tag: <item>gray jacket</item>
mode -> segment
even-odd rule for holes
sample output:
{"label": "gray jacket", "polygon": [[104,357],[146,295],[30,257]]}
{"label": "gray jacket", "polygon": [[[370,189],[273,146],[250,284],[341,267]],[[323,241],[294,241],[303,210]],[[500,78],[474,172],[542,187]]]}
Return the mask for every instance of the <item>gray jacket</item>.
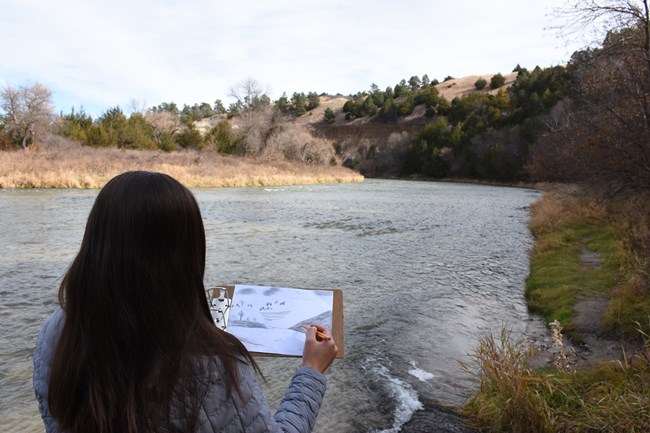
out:
{"label": "gray jacket", "polygon": [[[198,433],[268,433],[308,433],[313,429],[326,387],[326,377],[312,368],[303,367],[298,368],[276,413],[272,415],[269,407],[264,398],[254,372],[250,366],[241,363],[239,375],[243,400],[235,393],[227,394],[219,372],[204,378],[206,392],[201,404]],[[50,369],[53,353],[63,325],[64,313],[58,308],[46,321],[37,340],[34,356],[34,366],[33,381],[36,396],[47,433],[60,433],[59,423],[51,416],[48,405],[48,389]],[[221,364],[215,359],[214,365],[217,369]]]}

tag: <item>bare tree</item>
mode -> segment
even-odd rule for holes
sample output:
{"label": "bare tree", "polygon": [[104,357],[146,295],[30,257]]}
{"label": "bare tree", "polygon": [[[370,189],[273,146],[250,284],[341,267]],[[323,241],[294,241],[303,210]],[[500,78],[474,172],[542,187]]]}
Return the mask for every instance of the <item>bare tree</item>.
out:
{"label": "bare tree", "polygon": [[5,130],[25,149],[33,142],[40,138],[50,127],[53,117],[52,95],[50,90],[38,82],[30,86],[23,86],[16,88],[7,85],[0,93],[1,105],[3,111],[2,118],[5,125]]}
{"label": "bare tree", "polygon": [[146,112],[144,117],[147,122],[153,128],[153,137],[159,148],[167,137],[171,137],[182,129],[183,125],[179,116],[169,111],[155,111],[151,110]]}
{"label": "bare tree", "polygon": [[136,98],[131,98],[127,106],[127,111],[131,114],[140,114],[143,116],[145,116],[147,112],[147,105],[145,100],[144,99],[140,100],[134,99]]}
{"label": "bare tree", "polygon": [[241,81],[236,85],[231,87],[229,95],[237,100],[236,104],[231,104],[231,108],[235,107],[238,112],[237,115],[238,119],[234,123],[236,124],[243,141],[243,147],[246,153],[250,155],[255,155],[260,154],[271,131],[263,129],[267,125],[272,125],[277,121],[276,114],[272,108],[270,99],[265,92],[267,92],[257,80],[249,77]]}
{"label": "bare tree", "polygon": [[572,18],[565,23],[569,31],[607,26],[601,46],[574,53],[569,67],[574,77],[573,101],[552,113],[546,133],[539,138],[532,149],[532,172],[565,180],[579,180],[588,184],[596,191],[608,196],[620,194],[650,191],[650,53],[648,0],[572,0],[569,4],[573,9],[564,10],[564,16]]}
{"label": "bare tree", "polygon": [[582,33],[589,33],[595,36],[597,42],[602,41],[606,34],[615,29],[632,28],[638,28],[643,29],[643,42],[646,60],[650,63],[650,10],[649,0],[567,0],[565,6],[556,9],[555,13],[563,22],[556,28],[565,36],[574,35]]}
{"label": "bare tree", "polygon": [[271,103],[267,94],[269,90],[265,88],[256,80],[250,77],[248,77],[230,88],[229,96],[230,96],[236,99],[238,105],[242,111],[253,111],[258,110]]}

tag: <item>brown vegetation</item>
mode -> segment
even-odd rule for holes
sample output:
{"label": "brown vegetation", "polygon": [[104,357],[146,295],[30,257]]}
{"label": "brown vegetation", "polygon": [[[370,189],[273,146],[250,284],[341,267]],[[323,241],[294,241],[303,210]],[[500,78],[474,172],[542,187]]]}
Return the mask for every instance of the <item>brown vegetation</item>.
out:
{"label": "brown vegetation", "polygon": [[0,151],[0,188],[99,188],[116,175],[127,170],[143,170],[164,172],[174,177],[188,187],[228,187],[351,182],[360,182],[364,177],[351,170],[342,167],[310,164],[280,160],[265,160],[221,155],[214,151],[187,150],[176,152],[151,151],[108,148],[90,148],[53,136],[48,143],[39,148],[17,151]]}
{"label": "brown vegetation", "polygon": [[[438,84],[435,86],[441,96],[450,101],[457,97],[462,97],[477,92],[475,84],[478,79],[482,78],[488,81],[495,75],[493,74],[485,74],[483,75],[474,75],[458,78],[450,79]],[[505,82],[502,88],[508,88],[514,83],[517,77],[517,72],[513,72],[504,75],[505,79]],[[495,95],[498,93],[500,88],[493,89],[488,86],[479,92],[484,93],[489,93]]]}
{"label": "brown vegetation", "polygon": [[571,63],[572,73],[575,81],[573,98],[564,100],[553,108],[546,122],[547,131],[539,137],[532,147],[528,170],[536,179],[581,181],[597,194],[608,197],[650,191],[650,93],[647,88],[650,81],[650,48],[646,39],[648,28],[647,23],[640,25],[609,32],[601,48],[575,53]]}
{"label": "brown vegetation", "polygon": [[[481,341],[475,351],[473,361],[479,370],[480,390],[466,405],[464,412],[475,420],[476,427],[485,432],[542,433],[648,432],[650,428],[650,395],[647,391],[650,380],[650,341],[645,334],[645,350],[618,363],[604,363],[577,371],[571,371],[559,362],[552,368],[542,371],[534,371],[528,366],[531,352],[527,342],[514,342],[505,329],[499,337],[489,336]],[[562,354],[561,335],[557,335],[558,351]]]}

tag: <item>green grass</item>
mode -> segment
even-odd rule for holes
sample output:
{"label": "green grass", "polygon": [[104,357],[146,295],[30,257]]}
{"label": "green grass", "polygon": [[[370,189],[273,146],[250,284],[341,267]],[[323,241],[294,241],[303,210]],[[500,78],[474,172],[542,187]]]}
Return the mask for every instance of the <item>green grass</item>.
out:
{"label": "green grass", "polygon": [[650,297],[647,293],[641,292],[637,289],[632,281],[627,283],[619,292],[617,296],[611,300],[605,313],[604,326],[604,331],[610,334],[622,337],[630,341],[640,340],[639,329],[646,333],[650,332]]}
{"label": "green grass", "polygon": [[[559,230],[542,234],[539,238],[531,259],[531,270],[526,282],[526,298],[531,311],[542,315],[548,323],[554,320],[560,321],[565,332],[572,339],[580,341],[580,335],[576,332],[574,322],[574,306],[577,298],[583,296],[593,296],[607,292],[617,285],[622,276],[621,267],[625,256],[616,237],[616,228],[611,225],[583,224],[572,224]],[[602,264],[600,270],[584,266],[581,262],[579,256],[583,248],[599,254]]]}
{"label": "green grass", "polygon": [[[603,329],[612,335],[642,342],[642,347],[621,362],[615,361],[584,367],[572,372],[567,365],[559,362],[538,371],[531,370],[528,359],[531,349],[528,343],[513,343],[505,331],[499,338],[489,336],[481,340],[473,358],[478,368],[468,371],[478,371],[480,390],[464,405],[464,413],[476,421],[476,426],[486,433],[590,433],[603,432],[650,433],[650,291],[648,287],[649,261],[646,245],[650,245],[650,220],[646,211],[630,212],[635,209],[647,209],[622,202],[612,206],[599,206],[594,200],[558,195],[546,195],[533,208],[531,229],[536,237],[529,276],[526,282],[526,296],[530,310],[543,315],[548,324],[557,319],[568,336],[575,341],[580,341],[574,322],[574,307],[577,299],[605,295],[609,302],[604,318]],[[598,254],[602,265],[598,270],[581,264],[580,253],[584,249]],[[561,344],[556,342],[559,354],[564,354]]]}

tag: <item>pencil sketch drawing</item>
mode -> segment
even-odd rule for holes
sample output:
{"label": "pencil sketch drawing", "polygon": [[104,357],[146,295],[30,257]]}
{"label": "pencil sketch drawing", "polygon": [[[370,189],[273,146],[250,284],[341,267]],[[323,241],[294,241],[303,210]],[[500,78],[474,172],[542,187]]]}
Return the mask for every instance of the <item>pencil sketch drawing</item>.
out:
{"label": "pencil sketch drawing", "polygon": [[257,352],[298,356],[302,355],[305,330],[302,325],[310,325],[316,323],[324,325],[331,329],[332,321],[333,292],[325,290],[308,290],[265,286],[235,285],[227,331],[238,337],[250,351]]}

